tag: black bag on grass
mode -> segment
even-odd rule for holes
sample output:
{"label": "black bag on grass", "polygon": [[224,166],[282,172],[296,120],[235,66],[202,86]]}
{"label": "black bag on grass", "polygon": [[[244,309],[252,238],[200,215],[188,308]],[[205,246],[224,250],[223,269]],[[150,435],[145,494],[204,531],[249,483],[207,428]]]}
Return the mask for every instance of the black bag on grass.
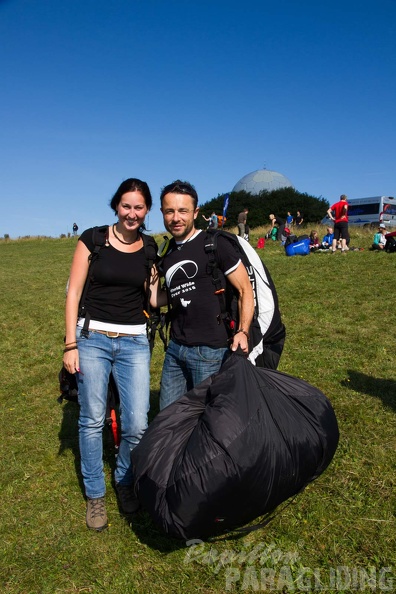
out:
{"label": "black bag on grass", "polygon": [[324,471],[332,459],[336,450],[339,436],[336,417],[329,401],[319,390],[301,380],[270,369],[257,368],[243,356],[232,354],[217,374],[213,375],[158,414],[131,455],[134,472],[136,493],[151,517],[167,534],[184,539],[205,538],[242,526],[275,509],[278,505],[299,492]]}
{"label": "black bag on grass", "polygon": [[396,252],[396,237],[392,234],[388,234],[384,237],[386,237],[385,251],[389,253]]}

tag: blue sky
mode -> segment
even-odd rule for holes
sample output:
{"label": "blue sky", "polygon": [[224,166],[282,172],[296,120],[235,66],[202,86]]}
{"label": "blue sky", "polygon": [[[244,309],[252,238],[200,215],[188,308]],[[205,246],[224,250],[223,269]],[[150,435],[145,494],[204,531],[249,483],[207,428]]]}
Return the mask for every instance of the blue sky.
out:
{"label": "blue sky", "polygon": [[149,183],[155,201],[147,223],[154,232],[163,230],[158,198],[161,187],[179,177],[196,185],[201,204],[231,189],[243,175],[262,167],[282,173],[291,180],[297,190],[334,201],[342,192],[351,197],[396,194],[396,2],[392,0],[275,0],[0,0],[1,77],[0,112],[0,236],[49,235],[55,237],[70,231],[75,220],[81,230],[96,224],[112,223],[115,218],[107,203],[123,179],[137,176]]}

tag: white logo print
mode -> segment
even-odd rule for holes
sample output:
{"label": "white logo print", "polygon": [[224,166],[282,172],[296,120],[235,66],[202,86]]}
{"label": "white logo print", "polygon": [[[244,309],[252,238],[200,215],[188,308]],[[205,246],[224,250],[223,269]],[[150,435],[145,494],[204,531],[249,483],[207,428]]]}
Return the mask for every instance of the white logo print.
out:
{"label": "white logo print", "polygon": [[181,298],[181,301],[180,299],[181,304],[183,307],[187,307],[191,302],[191,300],[189,301],[184,300],[186,299]]}
{"label": "white logo print", "polygon": [[195,277],[198,271],[198,267],[196,263],[190,260],[184,260],[177,263],[171,267],[167,272],[165,278],[167,286],[170,287],[171,285],[172,279],[176,272],[180,270],[185,274],[186,279],[191,279]]}

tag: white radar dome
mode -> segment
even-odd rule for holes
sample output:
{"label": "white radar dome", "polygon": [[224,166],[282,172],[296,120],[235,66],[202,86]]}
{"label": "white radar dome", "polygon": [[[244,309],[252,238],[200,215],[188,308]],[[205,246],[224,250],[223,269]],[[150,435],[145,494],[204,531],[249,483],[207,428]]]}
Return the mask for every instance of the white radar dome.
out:
{"label": "white radar dome", "polygon": [[238,192],[243,190],[257,196],[262,190],[271,191],[286,187],[293,187],[291,181],[283,175],[277,172],[264,169],[260,170],[257,170],[246,175],[239,180],[232,190],[234,192]]}

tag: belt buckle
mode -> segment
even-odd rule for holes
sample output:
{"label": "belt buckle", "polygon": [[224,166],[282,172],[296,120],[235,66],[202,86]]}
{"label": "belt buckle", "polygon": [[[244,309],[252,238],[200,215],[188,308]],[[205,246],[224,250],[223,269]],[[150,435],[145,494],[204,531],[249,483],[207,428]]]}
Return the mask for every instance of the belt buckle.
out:
{"label": "belt buckle", "polygon": [[119,337],[119,332],[106,331],[106,336],[110,338],[115,338]]}

